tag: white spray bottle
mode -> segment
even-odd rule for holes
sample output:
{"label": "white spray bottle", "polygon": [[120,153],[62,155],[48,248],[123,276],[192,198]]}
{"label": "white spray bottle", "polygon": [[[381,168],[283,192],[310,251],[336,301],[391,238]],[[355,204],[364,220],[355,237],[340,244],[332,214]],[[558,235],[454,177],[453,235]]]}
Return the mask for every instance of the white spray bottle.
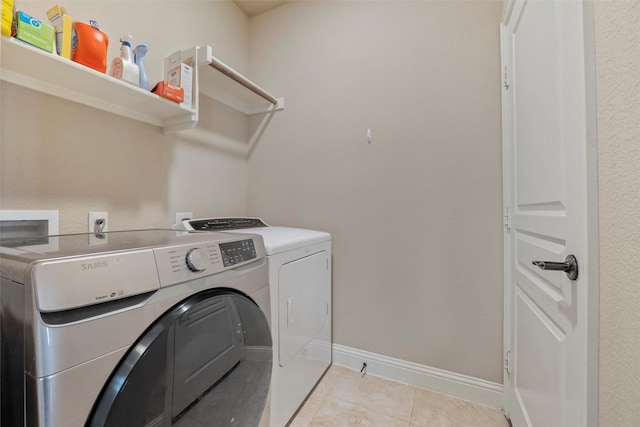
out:
{"label": "white spray bottle", "polygon": [[137,87],[139,86],[139,70],[138,66],[135,62],[131,50],[131,45],[132,35],[126,35],[120,38],[121,43],[120,52],[120,57],[114,58],[111,64],[111,68],[110,75],[115,78],[120,79]]}

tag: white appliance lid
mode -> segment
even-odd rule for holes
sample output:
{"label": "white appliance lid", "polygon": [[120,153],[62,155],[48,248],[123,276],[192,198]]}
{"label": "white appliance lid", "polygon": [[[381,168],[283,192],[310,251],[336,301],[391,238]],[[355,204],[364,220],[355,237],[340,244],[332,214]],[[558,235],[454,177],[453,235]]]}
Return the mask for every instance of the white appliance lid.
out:
{"label": "white appliance lid", "polygon": [[273,226],[265,227],[236,230],[229,230],[235,233],[249,233],[262,235],[267,255],[272,255],[331,240],[331,234],[324,232],[305,229],[287,227]]}
{"label": "white appliance lid", "polygon": [[331,240],[331,234],[324,232],[299,228],[276,226],[269,226],[259,218],[253,217],[240,217],[226,218],[208,218],[184,220],[182,223],[184,227],[190,230],[203,231],[210,231],[257,234],[262,236],[267,255],[272,255]]}

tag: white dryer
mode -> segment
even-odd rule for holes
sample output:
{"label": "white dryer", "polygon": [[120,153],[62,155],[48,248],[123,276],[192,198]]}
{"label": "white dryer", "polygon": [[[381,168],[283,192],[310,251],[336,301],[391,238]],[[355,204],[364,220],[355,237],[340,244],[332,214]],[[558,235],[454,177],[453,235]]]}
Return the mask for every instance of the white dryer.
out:
{"label": "white dryer", "polygon": [[207,219],[184,220],[184,227],[191,230],[214,231],[231,231],[235,233],[246,233],[257,234],[263,237],[267,257],[271,295],[273,348],[274,352],[271,391],[271,427],[283,427],[289,422],[331,363],[331,234],[324,232],[296,228],[269,226],[257,218],[213,218]]}

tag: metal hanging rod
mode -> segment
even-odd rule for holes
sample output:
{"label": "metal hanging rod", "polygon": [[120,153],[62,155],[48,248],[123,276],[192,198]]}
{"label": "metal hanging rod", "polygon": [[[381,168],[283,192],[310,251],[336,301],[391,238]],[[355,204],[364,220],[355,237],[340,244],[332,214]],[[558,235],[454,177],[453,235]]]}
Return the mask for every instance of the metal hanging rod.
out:
{"label": "metal hanging rod", "polygon": [[219,71],[243,86],[260,96],[274,105],[278,105],[278,100],[262,88],[218,59],[209,54],[209,51],[206,58],[211,67]]}

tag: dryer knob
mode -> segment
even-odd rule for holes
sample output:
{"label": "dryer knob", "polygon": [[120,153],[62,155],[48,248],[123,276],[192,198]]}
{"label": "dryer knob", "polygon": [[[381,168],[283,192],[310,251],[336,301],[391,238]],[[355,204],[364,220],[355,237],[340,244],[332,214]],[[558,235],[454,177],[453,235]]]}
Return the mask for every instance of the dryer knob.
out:
{"label": "dryer knob", "polygon": [[208,267],[209,261],[207,254],[204,249],[198,248],[193,249],[189,250],[186,256],[186,262],[187,266],[191,271],[198,272],[203,271]]}

